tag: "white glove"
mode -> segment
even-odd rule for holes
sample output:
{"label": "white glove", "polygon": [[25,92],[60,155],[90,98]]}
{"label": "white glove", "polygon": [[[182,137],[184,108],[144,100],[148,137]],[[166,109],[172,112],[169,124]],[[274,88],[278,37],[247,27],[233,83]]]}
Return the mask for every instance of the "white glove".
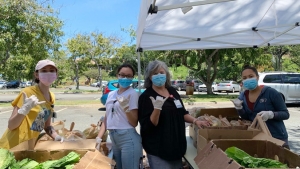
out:
{"label": "white glove", "polygon": [[233,103],[236,109],[238,109],[238,110],[243,108],[242,104],[243,102],[244,101],[237,99],[235,99],[230,101],[234,102]]}
{"label": "white glove", "polygon": [[156,97],[156,101],[151,95],[150,98],[152,102],[155,109],[163,110],[161,109],[164,103],[168,98],[167,96],[164,100],[163,97],[159,96]]}
{"label": "white glove", "polygon": [[98,135],[96,138],[96,148],[99,152],[100,151],[100,147],[102,140]]}
{"label": "white glove", "polygon": [[63,142],[65,140],[59,135],[58,134],[55,138],[55,141],[59,141]]}
{"label": "white glove", "polygon": [[39,105],[45,103],[45,101],[43,101],[39,102],[39,101],[35,95],[32,95],[28,98],[26,94],[27,93],[22,92],[23,96],[23,105],[18,111],[18,113],[23,115],[25,116],[29,113],[31,109],[37,105]]}
{"label": "white glove", "polygon": [[117,97],[117,99],[121,107],[124,111],[125,112],[129,112],[130,110],[129,111],[129,106],[130,94],[127,98],[121,97]]}
{"label": "white glove", "polygon": [[270,111],[262,111],[259,113],[257,114],[261,116],[263,121],[267,121],[269,119],[273,119],[274,117],[274,112]]}

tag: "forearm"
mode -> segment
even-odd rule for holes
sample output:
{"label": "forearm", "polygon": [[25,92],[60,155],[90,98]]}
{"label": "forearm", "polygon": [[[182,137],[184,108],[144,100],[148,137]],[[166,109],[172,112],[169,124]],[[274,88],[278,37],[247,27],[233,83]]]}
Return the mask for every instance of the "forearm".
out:
{"label": "forearm", "polygon": [[152,122],[154,126],[158,126],[157,125],[159,121],[160,111],[162,111],[158,109],[154,109],[150,117],[150,121]]}
{"label": "forearm", "polygon": [[44,129],[45,131],[51,138],[55,139],[55,138],[58,134],[57,133],[54,129],[53,126],[48,126]]}
{"label": "forearm", "polygon": [[25,117],[26,116],[17,113],[18,109],[19,108],[15,107],[10,118],[8,122],[8,126],[9,130],[13,130],[20,126],[20,125],[24,119]]}
{"label": "forearm", "polygon": [[273,119],[276,120],[285,120],[289,119],[290,115],[288,111],[288,110],[284,111],[278,111],[274,112],[276,111],[272,112],[274,113],[274,115]]}
{"label": "forearm", "polygon": [[196,121],[194,120],[198,120],[197,119],[193,117],[189,114],[185,114],[187,115],[184,115],[184,118],[185,122],[189,123],[193,123]]}
{"label": "forearm", "polygon": [[137,109],[133,109],[135,110],[131,110],[128,112],[126,112],[127,119],[130,125],[133,125],[131,126],[136,127],[138,123],[138,113]]}

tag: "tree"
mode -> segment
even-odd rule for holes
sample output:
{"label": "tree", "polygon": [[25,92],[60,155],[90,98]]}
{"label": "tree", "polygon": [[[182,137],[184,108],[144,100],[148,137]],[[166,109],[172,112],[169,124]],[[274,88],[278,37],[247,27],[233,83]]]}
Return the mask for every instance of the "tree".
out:
{"label": "tree", "polygon": [[74,72],[75,76],[74,80],[76,83],[76,88],[78,91],[79,87],[79,74],[80,74],[87,69],[87,66],[86,66],[90,60],[88,57],[90,47],[89,44],[90,40],[89,36],[78,34],[77,33],[76,37],[72,38],[67,41],[67,45],[66,45],[70,54],[69,61],[71,64],[71,68]]}
{"label": "tree", "polygon": [[288,54],[291,49],[291,47],[289,46],[272,46],[267,48],[269,51],[273,56],[272,63],[273,61],[273,66],[276,72],[277,71],[281,71],[282,69],[282,57],[287,54]]}
{"label": "tree", "polygon": [[225,55],[220,60],[218,66],[219,70],[218,73],[217,78],[223,80],[230,80],[239,81],[241,76],[241,72],[244,66],[247,65],[255,67],[258,69],[265,70],[271,67],[270,61],[272,56],[271,55],[266,53],[266,49],[262,48],[256,48],[258,49],[250,48],[239,48],[237,49],[227,49],[227,51]]}
{"label": "tree", "polygon": [[115,44],[116,46],[119,42],[119,39],[115,37],[111,36],[109,37],[105,37],[104,34],[101,33],[97,33],[93,32],[90,37],[89,46],[89,50],[88,54],[90,58],[94,63],[95,66],[97,67],[99,75],[98,78],[99,83],[100,81],[100,88],[102,85],[102,76],[101,71],[103,67],[105,67],[110,64],[109,58],[111,58],[115,53]]}
{"label": "tree", "polygon": [[300,64],[300,45],[292,45],[291,47],[290,54],[291,62],[292,62],[298,66],[298,70],[299,70]]}
{"label": "tree", "polygon": [[217,64],[221,56],[225,52],[218,49],[214,49],[216,50],[197,50],[175,51],[168,51],[167,53],[168,57],[173,60],[171,62],[176,65],[180,63],[190,69],[190,78],[200,79],[207,87],[207,93],[209,94],[213,94],[211,87],[213,82],[217,75]]}
{"label": "tree", "polygon": [[58,19],[55,15],[57,14],[52,10],[50,6],[43,7],[42,4],[38,4],[35,0],[13,0],[5,1],[1,0],[0,3],[0,69],[5,67],[7,60],[12,56],[24,55],[29,56],[34,59],[34,63],[42,59],[48,58],[53,51],[57,50],[60,46],[59,39],[63,34],[61,29],[63,22]]}

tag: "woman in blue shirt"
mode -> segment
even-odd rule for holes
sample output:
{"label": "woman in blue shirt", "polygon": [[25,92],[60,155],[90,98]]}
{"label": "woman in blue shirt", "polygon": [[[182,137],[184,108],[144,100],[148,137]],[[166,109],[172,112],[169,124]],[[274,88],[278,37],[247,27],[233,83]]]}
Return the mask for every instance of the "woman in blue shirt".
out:
{"label": "woman in blue shirt", "polygon": [[259,77],[257,69],[249,66],[245,66],[242,72],[243,86],[246,90],[241,93],[238,99],[232,100],[240,116],[244,119],[253,121],[256,115],[260,115],[267,125],[269,129],[272,136],[285,142],[283,146],[289,149],[288,140],[288,134],[285,126],[283,120],[287,120],[289,117],[289,113],[285,103],[281,94],[276,90],[270,87],[266,86],[258,86],[258,81]]}

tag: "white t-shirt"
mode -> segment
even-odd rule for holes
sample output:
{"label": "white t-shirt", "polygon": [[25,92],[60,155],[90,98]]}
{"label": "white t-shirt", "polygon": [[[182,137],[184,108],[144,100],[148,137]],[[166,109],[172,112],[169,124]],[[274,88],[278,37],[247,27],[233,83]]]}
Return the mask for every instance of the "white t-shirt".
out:
{"label": "white t-shirt", "polygon": [[108,97],[105,105],[106,107],[106,115],[107,123],[106,125],[107,129],[127,129],[132,128],[134,127],[129,124],[127,117],[125,113],[120,106],[119,102],[117,101],[117,97],[121,97],[121,96],[127,99],[130,94],[129,105],[129,110],[138,109],[138,99],[139,97],[138,92],[137,92],[132,88],[130,87],[120,95],[118,94],[118,90],[113,91],[108,94]]}

